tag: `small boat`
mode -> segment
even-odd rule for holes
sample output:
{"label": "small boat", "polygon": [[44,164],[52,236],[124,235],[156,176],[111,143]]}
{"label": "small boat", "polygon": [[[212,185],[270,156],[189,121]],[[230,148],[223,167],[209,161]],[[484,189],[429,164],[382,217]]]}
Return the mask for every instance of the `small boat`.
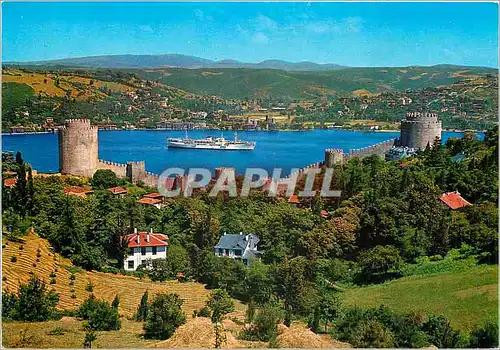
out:
{"label": "small boat", "polygon": [[226,140],[224,137],[214,138],[210,136],[202,139],[189,139],[186,132],[185,138],[167,138],[167,144],[169,148],[201,149],[218,150],[252,150],[256,147],[256,142],[245,141],[239,140],[236,131],[235,134],[234,140]]}

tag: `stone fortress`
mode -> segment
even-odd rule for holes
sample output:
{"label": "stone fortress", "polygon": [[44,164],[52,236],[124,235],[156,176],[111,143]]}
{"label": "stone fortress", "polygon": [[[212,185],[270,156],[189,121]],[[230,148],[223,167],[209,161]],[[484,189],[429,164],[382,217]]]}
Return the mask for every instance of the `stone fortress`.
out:
{"label": "stone fortress", "polygon": [[[69,174],[90,177],[99,169],[110,169],[119,177],[124,178],[135,184],[142,183],[151,187],[157,187],[159,175],[146,171],[145,161],[130,161],[125,164],[107,161],[98,159],[98,126],[92,126],[89,119],[68,119],[66,124],[59,132],[59,150],[60,170],[61,174]],[[342,165],[350,158],[362,158],[376,154],[389,160],[397,160],[403,157],[413,155],[417,151],[433,144],[436,138],[441,139],[442,126],[437,113],[421,112],[408,112],[405,119],[401,120],[401,127],[400,138],[387,140],[374,145],[359,149],[350,149],[347,154],[341,149],[326,149],[324,153],[324,160],[307,166],[297,171],[299,175],[309,168],[317,168],[324,166],[331,168],[337,165]],[[174,187],[184,187],[186,178],[179,176],[174,179]],[[217,179],[225,168],[221,167],[216,169],[215,179]],[[282,181],[285,181],[294,174],[291,174]]]}
{"label": "stone fortress", "polygon": [[89,119],[70,119],[66,121],[65,125],[59,132],[59,166],[61,174],[68,174],[88,177],[92,177],[96,170],[101,169],[108,169],[113,171],[118,177],[125,178],[132,183],[136,184],[141,182],[152,187],[156,187],[158,183],[159,175],[146,171],[144,161],[130,161],[125,164],[117,163],[98,159],[98,130],[97,126],[92,126]]}
{"label": "stone fortress", "polygon": [[428,145],[432,146],[436,139],[436,138],[441,139],[442,125],[441,121],[438,118],[438,113],[420,112],[408,112],[405,119],[401,123],[401,136],[399,142],[399,146],[412,148],[416,150],[423,149]]}

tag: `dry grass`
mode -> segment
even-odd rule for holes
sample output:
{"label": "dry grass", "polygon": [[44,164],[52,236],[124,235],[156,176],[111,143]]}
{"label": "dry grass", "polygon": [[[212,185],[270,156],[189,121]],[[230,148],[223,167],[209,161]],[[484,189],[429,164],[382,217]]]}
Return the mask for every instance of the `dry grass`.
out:
{"label": "dry grass", "polygon": [[290,328],[280,324],[279,330],[279,334],[277,338],[277,341],[280,347],[289,348],[352,348],[350,344],[333,340],[329,335],[322,335],[316,334],[302,324],[292,324]]}
{"label": "dry grass", "polygon": [[[41,94],[47,96],[64,97],[67,90],[71,90],[71,97],[81,100],[85,100],[91,97],[101,99],[107,96],[98,89],[103,86],[113,91],[125,92],[132,88],[123,84],[98,80],[89,78],[70,75],[59,75],[59,87],[55,87],[56,76],[51,74],[28,73],[17,70],[6,70],[2,76],[3,82],[13,82],[21,84],[26,84],[33,88],[36,94]],[[85,88],[77,87],[71,83],[80,83],[85,85]],[[93,86],[90,85],[90,80],[94,81]]]}
{"label": "dry grass", "polygon": [[[215,345],[215,330],[209,318],[199,317],[186,321],[188,322],[177,329],[177,330],[171,338],[165,341],[156,343],[151,347],[170,348],[176,348],[180,347],[189,348],[213,348]],[[225,330],[226,341],[222,347],[229,348],[236,348],[247,347],[235,338],[235,336],[229,331]]]}
{"label": "dry grass", "polygon": [[[52,252],[47,241],[39,237],[34,233],[29,233],[24,239],[24,243],[4,242],[5,246],[2,256],[2,265],[3,275],[7,278],[2,285],[3,290],[16,291],[20,282],[25,283],[30,277],[30,271],[49,283],[51,273],[55,272],[56,283],[51,285],[60,296],[58,308],[63,309],[76,309],[90,294],[86,289],[89,282],[94,285],[93,292],[97,297],[111,301],[118,294],[120,298],[119,313],[129,317],[135,312],[143,293],[147,290],[152,295],[159,293],[177,293],[184,301],[183,308],[187,315],[191,316],[193,310],[202,308],[210,292],[202,284],[191,282],[182,283],[175,281],[171,281],[164,283],[152,282],[146,278],[142,280],[136,277],[97,272],[82,271],[75,273],[74,285],[70,286],[70,272],[66,269],[73,266],[70,261]],[[245,308],[240,302],[235,301],[236,310],[230,317],[243,317]],[[36,262],[37,249],[40,249],[40,261]],[[17,262],[10,262],[13,255],[17,258]],[[74,292],[77,298],[70,298]],[[18,249],[23,245],[23,250]]]}

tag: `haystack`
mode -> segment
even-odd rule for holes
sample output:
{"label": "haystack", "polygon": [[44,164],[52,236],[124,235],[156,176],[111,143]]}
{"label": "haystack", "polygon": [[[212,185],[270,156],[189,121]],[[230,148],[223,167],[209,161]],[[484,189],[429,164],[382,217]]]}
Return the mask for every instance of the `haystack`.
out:
{"label": "haystack", "polygon": [[[215,348],[215,330],[209,318],[198,317],[193,319],[189,319],[185,324],[179,327],[170,339],[153,344],[153,347],[166,348]],[[232,333],[226,330],[225,334],[226,336],[226,343],[222,346],[225,348],[233,348],[244,347],[233,335]]]}
{"label": "haystack", "polygon": [[282,325],[278,326],[278,334],[277,340],[280,347],[285,348],[351,348],[351,344],[336,341],[332,339],[327,335],[320,335],[316,334],[304,326],[305,325],[292,324],[290,328]]}

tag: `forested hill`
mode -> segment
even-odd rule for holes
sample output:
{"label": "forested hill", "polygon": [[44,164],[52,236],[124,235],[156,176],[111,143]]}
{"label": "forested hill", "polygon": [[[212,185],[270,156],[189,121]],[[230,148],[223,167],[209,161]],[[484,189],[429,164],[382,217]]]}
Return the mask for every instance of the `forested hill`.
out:
{"label": "forested hill", "polygon": [[320,96],[354,94],[378,93],[388,91],[425,88],[451,84],[458,81],[486,75],[498,75],[497,70],[490,68],[439,65],[430,67],[372,68],[349,68],[340,70],[317,72],[305,72],[263,69],[178,69],[168,68],[133,71],[143,79],[158,80],[166,85],[173,86],[198,94],[218,95],[224,98],[234,98],[238,99],[253,98],[277,98],[288,97],[294,99],[308,99]]}

